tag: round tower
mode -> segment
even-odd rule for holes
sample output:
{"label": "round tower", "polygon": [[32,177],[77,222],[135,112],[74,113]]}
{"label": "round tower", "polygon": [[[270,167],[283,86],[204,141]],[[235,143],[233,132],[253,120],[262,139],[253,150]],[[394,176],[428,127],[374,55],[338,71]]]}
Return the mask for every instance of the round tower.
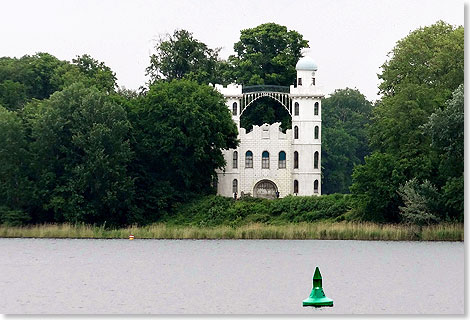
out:
{"label": "round tower", "polygon": [[316,64],[311,57],[306,56],[299,59],[296,65],[297,74],[296,85],[291,87],[292,109],[292,158],[293,162],[292,177],[292,193],[300,195],[321,195],[321,99],[323,95],[318,89],[315,77],[316,72],[318,69]]}

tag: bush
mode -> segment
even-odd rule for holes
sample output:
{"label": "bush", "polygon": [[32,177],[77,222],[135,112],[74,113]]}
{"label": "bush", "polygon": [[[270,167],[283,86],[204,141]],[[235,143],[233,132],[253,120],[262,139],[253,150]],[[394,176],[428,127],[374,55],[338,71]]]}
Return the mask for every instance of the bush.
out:
{"label": "bush", "polygon": [[11,226],[20,226],[26,224],[31,220],[31,216],[28,213],[21,210],[13,210],[7,207],[1,205],[0,210],[0,222],[1,224],[5,224]]}
{"label": "bush", "polygon": [[405,206],[399,206],[400,214],[405,222],[420,225],[427,225],[439,222],[439,220],[437,209],[439,206],[438,202],[439,194],[436,188],[427,180],[420,184],[415,177],[399,187],[398,193],[402,198]]}
{"label": "bush", "polygon": [[227,225],[234,226],[256,222],[269,223],[304,222],[310,222],[327,219],[335,219],[345,214],[351,207],[351,195],[333,194],[331,195],[304,197],[292,196],[288,196],[284,198],[272,200],[248,197],[238,200],[215,195],[201,197],[181,206],[177,208],[175,214],[166,218],[165,221],[174,224],[205,226]]}

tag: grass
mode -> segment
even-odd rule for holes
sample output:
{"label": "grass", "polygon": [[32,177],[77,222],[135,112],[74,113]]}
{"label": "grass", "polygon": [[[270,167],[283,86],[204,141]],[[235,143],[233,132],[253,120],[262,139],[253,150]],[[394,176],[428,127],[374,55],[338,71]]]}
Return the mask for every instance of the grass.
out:
{"label": "grass", "polygon": [[254,223],[237,227],[223,226],[208,227],[186,226],[173,226],[163,223],[140,227],[134,226],[117,229],[108,229],[98,226],[79,224],[75,225],[67,224],[46,224],[29,226],[15,227],[0,224],[0,238],[83,238],[106,239],[127,239],[130,234],[134,235],[136,239],[316,239],[339,240],[377,240],[400,241],[415,241],[419,240],[432,241],[464,241],[464,224],[450,224],[444,223],[437,225],[420,228],[416,226],[351,222],[339,222],[335,223],[323,222],[308,223],[302,222],[277,225]]}

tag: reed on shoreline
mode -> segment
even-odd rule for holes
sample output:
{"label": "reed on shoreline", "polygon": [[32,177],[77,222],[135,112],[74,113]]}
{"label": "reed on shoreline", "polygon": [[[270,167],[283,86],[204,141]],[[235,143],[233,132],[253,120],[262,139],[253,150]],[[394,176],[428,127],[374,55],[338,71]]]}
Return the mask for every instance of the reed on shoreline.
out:
{"label": "reed on shoreline", "polygon": [[186,226],[176,226],[160,223],[142,227],[134,226],[116,229],[108,229],[102,226],[97,226],[81,224],[46,224],[18,227],[12,227],[0,224],[0,237],[5,238],[80,238],[103,239],[127,239],[131,233],[137,239],[287,239],[361,240],[414,241],[464,241],[464,224],[458,224],[442,223],[437,225],[422,227],[393,224],[380,224],[361,222],[317,222],[315,223],[291,223],[280,225],[273,225],[258,223],[249,224],[237,227],[225,226],[208,227]]}

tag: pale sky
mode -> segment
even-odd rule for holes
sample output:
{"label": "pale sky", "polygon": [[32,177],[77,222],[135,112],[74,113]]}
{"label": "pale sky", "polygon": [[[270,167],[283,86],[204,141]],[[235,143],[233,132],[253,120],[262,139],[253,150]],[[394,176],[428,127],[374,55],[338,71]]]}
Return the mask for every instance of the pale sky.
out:
{"label": "pale sky", "polygon": [[176,29],[185,29],[193,33],[194,37],[212,48],[222,47],[221,57],[226,58],[233,53],[233,44],[239,40],[240,30],[254,27],[267,22],[274,22],[301,33],[310,44],[309,54],[318,64],[317,84],[322,86],[326,94],[347,87],[359,89],[370,100],[377,100],[378,82],[377,74],[396,42],[418,27],[429,25],[441,20],[454,25],[464,25],[464,2],[453,0],[290,0],[239,0],[235,1],[217,0],[184,1],[110,0],[51,0],[31,1],[19,0],[11,1],[5,0],[1,2],[0,28],[0,56],[18,57],[39,52],[47,52],[65,61],[86,53],[108,65],[116,74],[119,85],[131,89],[136,89],[147,81],[145,71],[157,37],[166,33],[172,33]]}

